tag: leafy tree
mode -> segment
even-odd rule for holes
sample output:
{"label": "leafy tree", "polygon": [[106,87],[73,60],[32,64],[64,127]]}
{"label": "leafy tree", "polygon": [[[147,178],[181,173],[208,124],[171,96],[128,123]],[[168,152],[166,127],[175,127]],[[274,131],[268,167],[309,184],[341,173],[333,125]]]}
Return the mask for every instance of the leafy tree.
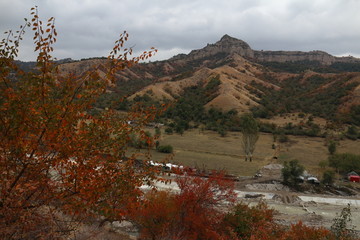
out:
{"label": "leafy tree", "polygon": [[167,127],[165,130],[165,133],[170,134],[174,133],[173,132],[173,129],[171,127]]}
{"label": "leafy tree", "polygon": [[353,105],[350,110],[350,115],[352,122],[358,126],[360,126],[360,105]]}
{"label": "leafy tree", "polygon": [[[264,78],[268,81],[272,81],[282,88],[278,90],[265,87],[258,83],[252,82],[253,89],[257,89],[261,91],[261,95],[256,91],[249,89],[252,93],[256,94],[261,98],[260,103],[262,107],[253,108],[252,110],[256,116],[266,117],[268,112],[274,114],[288,112],[297,112],[299,111],[332,120],[342,121],[347,120],[348,123],[355,123],[358,115],[357,109],[355,108],[345,116],[342,114],[338,114],[338,107],[341,103],[343,98],[359,84],[354,83],[348,84],[348,81],[351,76],[347,75],[333,81],[334,79],[317,74],[307,78],[304,74],[299,74],[295,77],[291,77],[280,82],[276,82],[271,76],[264,74]],[[308,133],[313,136],[320,134],[319,129],[315,125]],[[325,88],[320,87],[330,80],[332,81],[331,87]],[[311,93],[316,91],[316,95]]]}
{"label": "leafy tree", "polygon": [[161,129],[158,127],[156,127],[155,130],[155,134],[156,138],[159,138],[161,135]]}
{"label": "leafy tree", "polygon": [[184,129],[181,125],[177,125],[175,129],[176,133],[178,133],[182,136],[185,130]]}
{"label": "leafy tree", "polygon": [[223,222],[223,231],[228,232],[227,236],[232,236],[232,239],[253,240],[251,239],[272,240],[315,240],[326,239],[331,240],[335,240],[334,235],[328,230],[322,227],[318,228],[314,227],[309,227],[300,222],[293,224],[289,227],[282,226],[274,221],[274,210],[267,207],[265,203],[260,203],[255,206],[249,206],[245,204],[239,204],[235,206],[233,210],[226,215]]}
{"label": "leafy tree", "polygon": [[323,160],[321,161],[320,161],[318,165],[319,165],[320,168],[325,169],[328,165],[328,161],[324,160]]}
{"label": "leafy tree", "polygon": [[160,239],[164,239],[163,237],[169,235],[169,229],[172,225],[172,222],[176,216],[177,211],[177,207],[175,203],[175,195],[167,191],[159,191],[153,190],[148,192],[145,196],[145,204],[139,208],[135,209],[131,214],[133,221],[140,225],[141,239],[149,239],[153,240]]}
{"label": "leafy tree", "polygon": [[[27,22],[14,37],[13,32],[9,32],[7,38],[0,42],[0,170],[0,239],[56,239],[70,233],[74,225],[70,221],[79,221],[87,215],[99,214],[112,219],[122,219],[127,211],[127,206],[139,204],[140,188],[144,181],[149,181],[155,177],[154,172],[145,165],[135,167],[135,156],[124,158],[130,133],[136,132],[145,138],[145,134],[141,129],[143,125],[154,118],[155,110],[151,109],[130,112],[125,118],[112,109],[101,111],[96,115],[89,114],[96,99],[115,81],[115,73],[153,55],[153,50],[135,58],[128,59],[133,50],[122,50],[129,35],[125,32],[121,34],[109,56],[102,66],[94,66],[80,76],[59,71],[51,55],[57,34],[54,24],[54,18],[49,18],[45,27],[38,16],[37,9],[32,8],[32,22]],[[23,72],[16,65],[14,59],[17,55],[20,41],[25,31],[25,26],[31,26],[34,32],[35,51],[38,53],[36,67],[33,72]],[[136,120],[136,127],[127,123]],[[65,217],[69,224],[63,225]],[[100,68],[105,74],[99,74]]]}
{"label": "leafy tree", "polygon": [[334,182],[335,176],[335,172],[330,170],[328,170],[323,173],[322,183],[326,185],[332,185]]}
{"label": "leafy tree", "polygon": [[336,145],[337,145],[335,141],[330,141],[329,145],[328,146],[328,150],[330,155],[333,155],[336,151]]}
{"label": "leafy tree", "polygon": [[289,162],[284,162],[284,167],[282,170],[282,172],[283,180],[285,184],[293,187],[297,187],[299,182],[299,178],[302,174],[304,172],[304,168],[303,166],[299,164],[298,160],[292,160]]}
{"label": "leafy tree", "polygon": [[328,161],[328,165],[331,167],[335,168],[335,170],[336,170],[338,174],[340,169],[341,163],[341,158],[339,154],[334,154],[336,155],[329,156]]}
{"label": "leafy tree", "polygon": [[234,201],[235,197],[233,190],[234,186],[233,182],[223,178],[224,175],[220,173],[214,173],[208,178],[185,175],[177,178],[176,181],[180,190],[178,193],[173,193],[158,191],[150,192],[147,196],[145,204],[136,209],[132,212],[133,220],[139,224],[141,228],[141,239],[149,239],[153,240],[162,239],[177,239],[198,240],[207,239],[211,240],[226,239],[230,240],[235,238],[228,238],[221,230],[221,223],[225,213],[217,207],[220,202],[225,201],[230,203]]}
{"label": "leafy tree", "polygon": [[245,154],[245,161],[249,160],[251,163],[253,152],[254,152],[256,143],[259,137],[259,129],[258,124],[251,114],[245,114],[240,117],[240,127],[242,134],[242,148]]}
{"label": "leafy tree", "polygon": [[291,225],[290,229],[283,234],[279,239],[288,240],[288,239],[295,240],[326,240],[335,240],[333,235],[330,231],[323,227],[316,228],[307,226],[305,225],[300,221],[300,222]]}
{"label": "leafy tree", "polygon": [[331,156],[330,155],[328,159],[329,161],[329,166],[334,167],[338,172],[345,173],[352,171],[360,172],[360,155],[353,154],[349,153],[342,153],[340,154],[335,154]]}
{"label": "leafy tree", "polygon": [[269,209],[265,203],[260,203],[255,206],[249,206],[243,203],[239,203],[226,215],[224,219],[224,223],[225,229],[231,229],[235,234],[237,238],[242,239],[263,239],[259,237],[264,233],[269,237],[279,238],[283,232],[280,227],[275,224],[273,216],[274,216],[274,209]]}
{"label": "leafy tree", "polygon": [[333,219],[333,223],[331,227],[331,231],[332,231],[336,238],[336,240],[340,240],[344,239],[347,240],[356,239],[354,235],[355,234],[352,228],[349,228],[348,224],[351,224],[352,220],[351,219],[351,211],[350,204],[348,204],[348,206],[342,209],[342,211],[340,215]]}
{"label": "leafy tree", "polygon": [[352,140],[356,140],[358,137],[358,131],[356,127],[352,125],[350,126],[349,126],[345,135],[346,135],[346,137]]}
{"label": "leafy tree", "polygon": [[[140,227],[140,238],[145,240],[170,239],[179,239],[200,240],[204,239],[215,240],[221,239],[226,240],[253,240],[257,239],[268,240],[301,240],[305,239],[314,240],[324,239],[335,240],[335,235],[330,231],[322,227],[309,227],[300,222],[293,224],[289,227],[278,224],[274,218],[275,211],[262,202],[255,206],[239,203],[233,206],[234,195],[233,190],[233,183],[224,179],[223,175],[213,174],[208,179],[186,175],[179,177],[176,181],[180,189],[179,192],[158,191],[154,190],[145,195],[145,203],[138,208],[132,210],[132,218]],[[218,204],[223,201],[230,203],[229,211],[226,213],[218,208]],[[354,238],[340,238],[349,240]]]}
{"label": "leafy tree", "polygon": [[227,133],[225,129],[223,128],[219,128],[218,130],[218,134],[219,133],[221,137],[225,137]]}
{"label": "leafy tree", "polygon": [[146,148],[151,148],[154,144],[154,139],[149,131],[143,131],[136,133],[137,132],[132,132],[129,136],[129,140],[128,145],[135,148],[139,149]]}

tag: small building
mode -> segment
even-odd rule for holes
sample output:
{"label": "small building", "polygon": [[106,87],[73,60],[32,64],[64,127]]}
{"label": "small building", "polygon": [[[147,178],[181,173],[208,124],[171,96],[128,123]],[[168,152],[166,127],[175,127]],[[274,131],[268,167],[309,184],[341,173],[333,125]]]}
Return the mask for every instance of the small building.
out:
{"label": "small building", "polygon": [[349,177],[349,181],[354,182],[360,182],[360,176],[350,175]]}
{"label": "small building", "polygon": [[348,180],[352,182],[360,182],[360,176],[355,172],[353,171],[347,174],[348,177]]}
{"label": "small building", "polygon": [[308,183],[319,185],[320,183],[320,182],[316,177],[310,176],[312,177],[308,177],[307,180]]}

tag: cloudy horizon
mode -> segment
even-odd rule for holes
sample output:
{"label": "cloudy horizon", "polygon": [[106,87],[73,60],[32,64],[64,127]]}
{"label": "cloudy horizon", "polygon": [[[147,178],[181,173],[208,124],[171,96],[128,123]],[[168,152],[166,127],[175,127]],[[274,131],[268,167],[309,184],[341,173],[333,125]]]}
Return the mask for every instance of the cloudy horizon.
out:
{"label": "cloudy horizon", "polygon": [[[125,29],[130,35],[128,46],[134,46],[135,54],[156,47],[159,51],[152,61],[167,59],[180,53],[188,54],[191,50],[203,48],[209,43],[214,43],[226,34],[247,42],[253,50],[272,50],[304,51],[321,50],[335,56],[351,56],[360,57],[360,30],[360,16],[357,11],[360,7],[360,1],[352,0],[334,0],[330,1],[322,0],[230,0],[221,2],[210,0],[185,0],[181,1],[169,0],[101,0],[0,0],[0,32],[10,29],[16,30],[23,22],[23,18],[30,18],[30,8],[37,4],[40,18],[45,22],[50,17],[56,17],[56,27],[59,34],[54,49],[54,56],[59,59],[68,58],[76,59],[107,56],[114,42]],[[19,59],[27,61],[35,59],[30,28],[28,29],[20,49]]]}

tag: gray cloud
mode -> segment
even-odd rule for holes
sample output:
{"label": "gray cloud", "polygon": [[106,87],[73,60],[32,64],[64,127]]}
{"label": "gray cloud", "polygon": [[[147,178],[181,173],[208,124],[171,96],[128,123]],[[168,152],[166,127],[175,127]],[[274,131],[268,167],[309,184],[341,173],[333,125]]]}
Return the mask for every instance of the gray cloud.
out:
{"label": "gray cloud", "polygon": [[[56,19],[56,25],[59,35],[54,54],[58,58],[70,57],[76,59],[98,56],[106,56],[118,36],[123,30],[127,30],[130,34],[128,46],[135,46],[135,51],[140,52],[148,49],[153,46],[159,48],[159,54],[151,60],[165,59],[180,53],[187,53],[191,50],[201,48],[207,44],[217,42],[225,33],[250,43],[251,48],[269,50],[322,50],[334,55],[350,54],[356,56],[360,56],[360,47],[358,43],[360,39],[360,16],[357,11],[360,7],[360,1],[354,0],[271,0],[231,0],[225,1],[203,0],[105,0],[101,1],[93,0],[11,0],[0,0],[0,31],[3,32],[10,28],[15,29],[21,24],[24,17],[29,17],[30,8],[36,4],[39,8],[40,17],[45,20],[53,15]],[[20,58],[26,60],[34,59],[31,43],[31,34],[29,30],[22,45]]]}

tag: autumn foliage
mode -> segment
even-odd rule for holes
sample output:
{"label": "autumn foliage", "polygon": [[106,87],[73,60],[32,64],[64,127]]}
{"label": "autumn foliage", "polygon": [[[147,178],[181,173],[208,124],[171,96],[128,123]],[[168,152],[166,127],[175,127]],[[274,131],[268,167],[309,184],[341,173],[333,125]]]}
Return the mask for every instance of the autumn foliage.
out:
{"label": "autumn foliage", "polygon": [[131,219],[139,225],[141,234],[139,239],[148,240],[178,240],[182,239],[191,240],[279,240],[333,240],[337,239],[348,240],[357,239],[348,235],[343,235],[339,238],[331,231],[322,227],[313,227],[307,226],[300,222],[286,226],[280,224],[276,222],[275,217],[276,211],[268,207],[264,202],[260,202],[256,205],[250,206],[244,203],[236,203],[236,195],[234,191],[234,182],[225,179],[223,173],[217,173],[208,178],[190,175],[185,175],[177,178],[176,181],[179,187],[179,191],[175,192],[154,190],[148,192],[144,197],[144,204],[131,213]]}
{"label": "autumn foliage", "polygon": [[145,204],[134,210],[131,215],[131,219],[139,225],[140,229],[140,239],[147,240],[201,240],[205,239],[210,240],[325,240],[334,240],[338,239],[347,240],[356,239],[349,235],[338,237],[331,231],[322,227],[313,227],[307,226],[300,222],[286,226],[277,223],[275,219],[275,210],[269,208],[265,203],[261,202],[253,206],[243,203],[235,203],[234,183],[223,178],[223,175],[219,174],[213,177],[207,178],[196,176],[185,176],[179,177],[176,181],[179,187],[179,192],[162,191],[154,190],[148,192],[144,197]]}
{"label": "autumn foliage", "polygon": [[[221,234],[221,223],[225,214],[225,209],[235,201],[234,184],[232,181],[224,179],[223,174],[218,173],[206,178],[199,176],[184,175],[177,178],[176,182],[179,187],[179,192],[155,191],[148,192],[145,204],[133,212],[133,220],[141,225],[141,239],[185,239],[189,240],[204,239],[232,239],[230,238],[224,238]],[[223,209],[219,208],[221,203]]]}
{"label": "autumn foliage", "polygon": [[[51,55],[57,34],[52,17],[44,24],[38,17],[37,8],[32,8],[32,21],[25,23],[18,32],[7,32],[8,36],[0,44],[0,219],[0,239],[15,239],[56,238],[65,235],[72,231],[73,223],[88,215],[102,215],[110,219],[120,219],[127,213],[128,205],[136,205],[141,194],[139,186],[155,177],[154,172],[143,164],[139,164],[135,167],[135,156],[125,156],[130,133],[136,133],[140,136],[145,136],[141,128],[146,122],[151,121],[156,113],[155,108],[130,112],[125,118],[110,109],[97,115],[90,115],[89,111],[96,100],[113,82],[115,73],[151,56],[157,50],[152,50],[134,58],[130,58],[133,49],[123,49],[128,36],[126,32],[120,35],[104,66],[95,66],[81,75],[60,72]],[[35,51],[38,53],[36,69],[32,72],[24,72],[18,68],[14,60],[18,52],[19,43],[27,27],[31,27],[34,34]],[[137,126],[128,125],[128,121],[137,121]],[[105,74],[100,74],[99,67],[106,69]]]}
{"label": "autumn foliage", "polygon": [[[33,7],[31,21],[24,24],[16,34],[10,31],[0,45],[0,239],[69,239],[69,235],[76,229],[76,223],[83,222],[87,218],[92,217],[106,221],[120,221],[127,217],[139,226],[141,239],[194,240],[228,240],[247,239],[252,240],[299,239],[336,239],[332,233],[326,229],[308,227],[300,223],[287,227],[277,224],[274,219],[274,211],[261,204],[252,207],[241,203],[235,204],[234,182],[225,179],[223,173],[214,173],[204,177],[182,172],[175,180],[180,190],[174,192],[155,190],[151,190],[144,194],[140,188],[143,184],[159,178],[157,170],[146,164],[146,160],[140,161],[137,155],[129,155],[127,147],[134,133],[151,146],[152,141],[142,129],[147,122],[152,121],[159,110],[152,108],[135,108],[124,116],[111,109],[101,111],[95,115],[90,114],[93,105],[99,96],[106,91],[114,82],[116,73],[137,63],[151,56],[157,50],[153,49],[137,57],[131,59],[132,49],[123,48],[128,36],[125,31],[116,42],[107,60],[100,66],[95,66],[80,75],[60,72],[51,54],[57,34],[52,17],[44,25],[38,16],[37,9]],[[16,64],[14,60],[18,53],[18,47],[27,27],[31,27],[34,35],[35,50],[38,54],[36,70],[24,73]],[[136,122],[133,126],[128,122]]]}
{"label": "autumn foliage", "polygon": [[139,225],[140,229],[140,239],[147,240],[186,240],[279,240],[353,240],[358,239],[354,235],[348,234],[343,234],[342,230],[346,229],[346,225],[341,225],[340,231],[334,231],[321,227],[313,227],[305,225],[301,221],[287,226],[278,223],[275,219],[276,211],[268,207],[265,203],[260,201],[257,205],[251,206],[245,203],[240,202],[236,202],[236,194],[234,190],[234,182],[225,178],[223,173],[215,172],[207,179],[201,176],[187,175],[186,174],[176,178],[176,182],[179,188],[179,192],[173,191],[165,191],[153,190],[148,192],[144,197],[144,204],[131,213],[131,219]]}

